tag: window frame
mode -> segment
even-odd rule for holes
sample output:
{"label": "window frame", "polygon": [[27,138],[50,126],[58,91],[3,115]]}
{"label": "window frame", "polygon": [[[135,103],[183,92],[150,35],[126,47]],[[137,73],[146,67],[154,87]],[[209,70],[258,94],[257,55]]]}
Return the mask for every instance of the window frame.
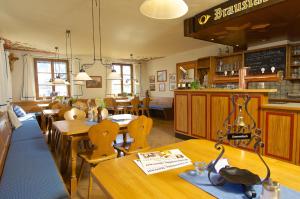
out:
{"label": "window frame", "polygon": [[124,89],[123,87],[124,85],[123,80],[124,82],[123,75],[123,66],[130,66],[130,73],[131,73],[130,75],[131,89],[130,88],[131,92],[130,94],[132,95],[133,93],[133,76],[134,78],[133,71],[133,64],[121,63],[112,63],[112,66],[117,65],[119,65],[121,69],[121,75],[120,73],[121,77],[121,93],[117,93],[119,94],[117,95],[122,94],[124,93]]}
{"label": "window frame", "polygon": [[[54,69],[54,63],[57,62],[62,62],[66,63],[66,69],[67,81],[71,82],[70,81],[70,74],[69,65],[69,61],[64,59],[59,59],[41,58],[34,58],[34,71],[35,83],[36,99],[42,99],[43,97],[44,96],[40,96],[39,92],[38,75],[37,65],[39,61],[46,61],[51,63],[51,78],[53,79],[55,78]],[[67,91],[68,95],[65,97],[70,97],[71,95],[71,83],[70,85],[66,85],[67,87]],[[55,91],[55,85],[52,85],[52,92]],[[51,99],[51,95],[49,98],[47,95],[46,99]]]}

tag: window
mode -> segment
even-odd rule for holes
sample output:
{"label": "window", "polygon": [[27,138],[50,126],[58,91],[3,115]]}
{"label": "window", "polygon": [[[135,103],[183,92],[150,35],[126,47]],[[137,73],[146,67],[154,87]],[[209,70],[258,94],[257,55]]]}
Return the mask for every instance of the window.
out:
{"label": "window", "polygon": [[50,79],[54,79],[58,74],[60,75],[61,79],[68,80],[69,82],[69,74],[68,61],[64,60],[44,59],[36,59],[34,60],[35,68],[35,80],[36,92],[37,98],[48,97],[50,97],[53,92],[57,92],[58,96],[70,96],[70,86],[64,85],[50,85],[49,81]]}
{"label": "window", "polygon": [[132,65],[130,64],[113,64],[113,68],[117,71],[115,72],[121,76],[121,80],[112,80],[112,86],[111,93],[114,94],[130,93],[131,94],[133,93],[132,78],[133,80]]}

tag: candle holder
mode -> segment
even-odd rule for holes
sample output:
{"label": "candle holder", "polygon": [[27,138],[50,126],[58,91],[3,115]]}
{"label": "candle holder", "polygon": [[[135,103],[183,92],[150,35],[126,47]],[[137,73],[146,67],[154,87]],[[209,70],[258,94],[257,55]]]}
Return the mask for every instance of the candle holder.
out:
{"label": "candle holder", "polygon": [[[250,99],[251,99],[249,95],[233,95],[231,99],[233,109],[224,121],[223,125],[224,129],[217,132],[218,138],[214,148],[221,152],[220,153],[214,162],[212,162],[208,169],[208,177],[211,183],[216,186],[221,186],[228,182],[243,185],[245,189],[245,193],[248,198],[255,198],[257,194],[255,192],[252,186],[256,184],[262,184],[262,182],[269,181],[270,175],[270,170],[268,166],[260,154],[261,149],[264,147],[264,144],[261,137],[262,133],[261,129],[257,128],[256,123],[254,119],[251,115],[248,110],[248,106]],[[255,174],[248,170],[235,167],[230,167],[228,166],[223,168],[219,171],[219,175],[212,178],[212,173],[215,171],[215,167],[224,154],[225,152],[225,148],[222,144],[226,141],[230,146],[237,147],[248,147],[253,141],[254,143],[253,148],[258,157],[264,165],[267,171],[266,177],[262,180]],[[245,114],[249,117],[251,123],[247,124],[243,118]],[[235,116],[236,108],[238,108],[238,113],[232,124],[230,124],[231,119]],[[243,113],[243,109],[245,113],[246,114]]]}

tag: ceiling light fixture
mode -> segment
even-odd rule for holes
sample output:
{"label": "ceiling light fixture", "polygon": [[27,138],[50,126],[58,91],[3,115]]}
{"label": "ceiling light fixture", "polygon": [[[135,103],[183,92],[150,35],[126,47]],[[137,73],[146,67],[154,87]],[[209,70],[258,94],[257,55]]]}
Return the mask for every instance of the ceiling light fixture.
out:
{"label": "ceiling light fixture", "polygon": [[188,7],[184,0],[145,0],[140,7],[140,12],[144,15],[151,18],[158,19],[173,19],[178,18],[184,15],[188,12]]}
{"label": "ceiling light fixture", "polygon": [[[85,70],[83,70],[93,66],[96,62],[96,61],[100,61],[100,63],[104,66],[108,68],[111,68],[112,66],[111,61],[108,59],[104,59],[102,56],[102,44],[101,25],[101,0],[92,0],[91,17],[92,15],[92,34],[93,52],[93,62],[91,63],[84,64],[82,65],[80,70],[82,74],[80,75],[85,75],[83,76],[88,77],[84,74]],[[95,20],[96,18],[94,14],[94,8],[95,10],[98,6],[98,27],[99,45],[99,58],[96,58],[96,52],[95,33]],[[78,78],[76,75],[75,80],[82,80]]]}
{"label": "ceiling light fixture", "polygon": [[[59,68],[58,67],[58,72],[54,79],[51,78],[49,81],[50,85],[70,85],[70,83],[68,81],[61,78],[60,70],[60,66],[58,66]],[[57,47],[55,47],[55,57],[54,68],[56,68],[57,64],[57,63],[59,60],[59,48]]]}

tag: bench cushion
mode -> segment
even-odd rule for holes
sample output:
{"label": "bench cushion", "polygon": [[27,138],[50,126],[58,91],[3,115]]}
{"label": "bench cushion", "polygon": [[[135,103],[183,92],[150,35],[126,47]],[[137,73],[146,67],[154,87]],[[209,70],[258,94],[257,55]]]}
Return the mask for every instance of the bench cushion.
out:
{"label": "bench cushion", "polygon": [[13,143],[15,142],[28,140],[33,139],[38,139],[43,138],[43,136],[38,123],[35,118],[34,115],[28,115],[23,118],[19,118],[22,122],[22,126],[17,129],[14,130],[12,135],[11,142]]}
{"label": "bench cushion", "polygon": [[171,106],[169,105],[150,105],[149,108],[155,110],[159,110],[172,109],[172,104]]}
{"label": "bench cushion", "polygon": [[12,198],[19,199],[17,198],[44,199],[60,199],[69,197],[62,180],[58,173],[58,171],[54,161],[44,140],[45,139],[35,139],[33,140],[28,140],[11,143],[7,157],[0,185],[0,194],[1,198]]}

